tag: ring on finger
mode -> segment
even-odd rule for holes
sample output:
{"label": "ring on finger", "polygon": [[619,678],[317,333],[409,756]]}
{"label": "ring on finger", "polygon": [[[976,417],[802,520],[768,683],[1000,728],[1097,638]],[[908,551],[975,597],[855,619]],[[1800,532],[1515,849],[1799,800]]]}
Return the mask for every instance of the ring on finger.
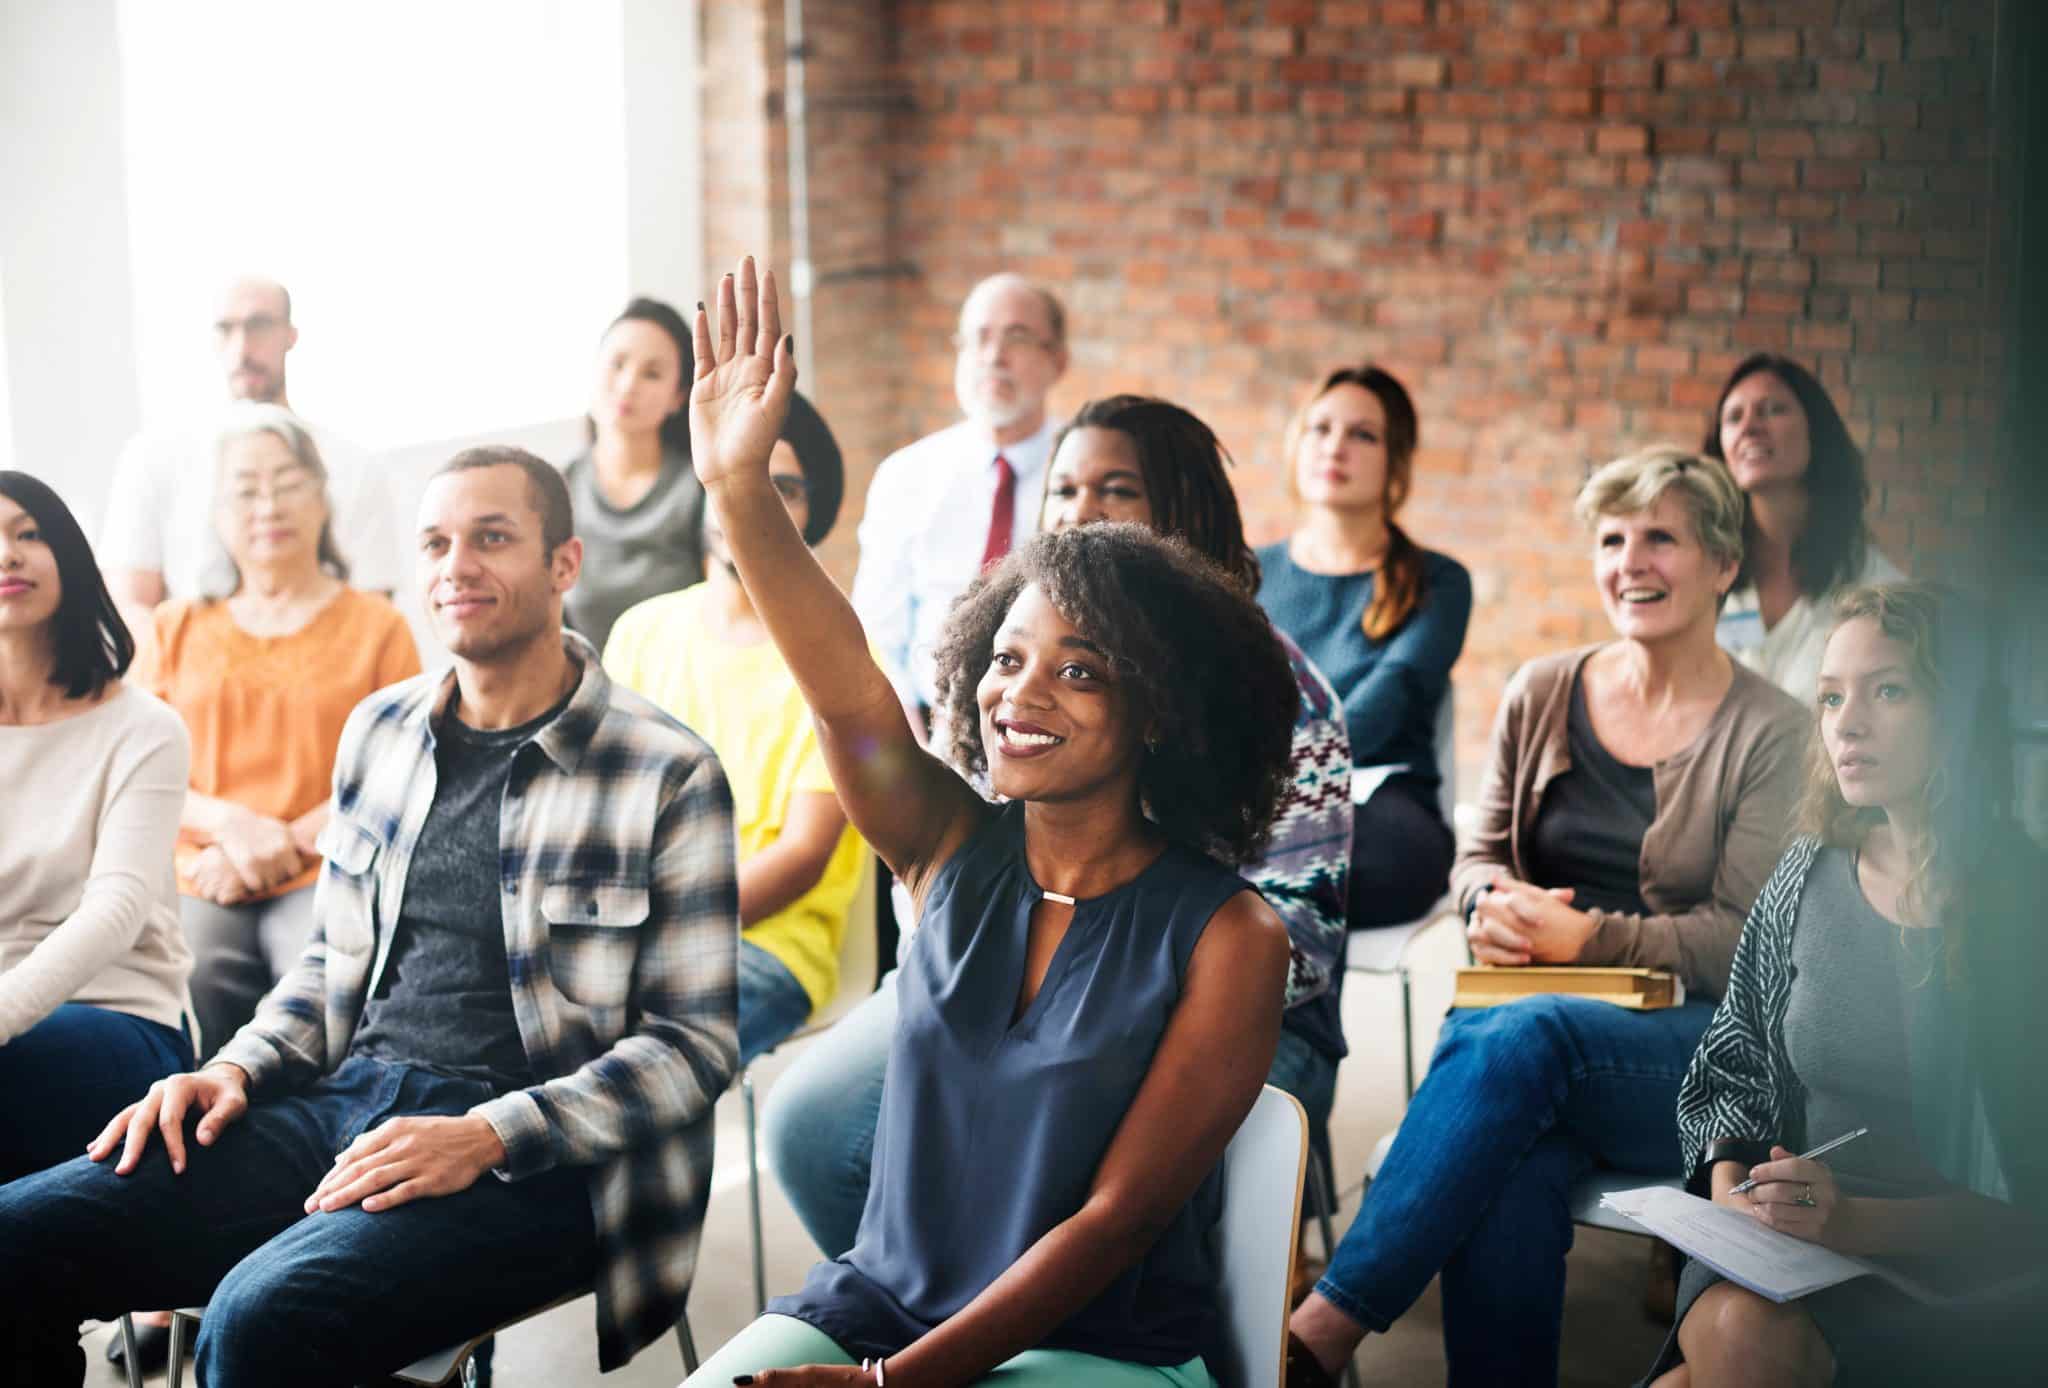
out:
{"label": "ring on finger", "polygon": [[1812,1183],[1804,1183],[1804,1188],[1801,1196],[1793,1203],[1804,1208],[1817,1208],[1817,1202],[1814,1198]]}

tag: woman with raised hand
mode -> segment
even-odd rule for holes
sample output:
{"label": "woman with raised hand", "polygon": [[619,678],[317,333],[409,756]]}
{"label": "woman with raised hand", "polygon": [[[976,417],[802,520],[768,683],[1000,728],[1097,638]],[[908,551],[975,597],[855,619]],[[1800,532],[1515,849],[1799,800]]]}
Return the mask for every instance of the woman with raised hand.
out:
{"label": "woman with raised hand", "polygon": [[634,297],[608,327],[600,342],[587,424],[588,444],[564,469],[585,554],[584,570],[564,602],[567,622],[602,653],[617,618],[636,603],[702,582],[705,576],[702,530],[705,497],[690,464],[690,438],[686,407],[692,375],[690,327],[672,305],[654,298]]}
{"label": "woman with raised hand", "polygon": [[1871,546],[1863,511],[1869,494],[1862,455],[1823,385],[1802,365],[1777,355],[1758,352],[1740,362],[1724,384],[1706,429],[1702,452],[1726,463],[1744,495],[1744,565],[1718,622],[1717,637],[1724,648],[1804,705],[1811,699],[1828,630],[1832,595],[1848,585],[1893,582],[1904,575]]}
{"label": "woman with raised hand", "polygon": [[1005,1383],[1209,1383],[1201,1356],[1215,1311],[1219,1158],[1255,1098],[1275,1052],[1288,955],[1286,930],[1246,883],[1212,854],[1243,862],[1262,851],[1286,777],[1295,678],[1270,627],[1248,596],[1186,548],[1128,524],[1038,537],[980,578],[954,610],[935,662],[955,758],[1003,798],[995,805],[918,744],[844,597],[811,555],[768,480],[767,463],[796,374],[770,278],[746,262],[719,286],[717,347],[699,317],[692,408],[693,457],[741,577],[811,707],[834,780],[852,821],[909,888],[921,919],[897,983],[900,1011],[876,1142],[874,1179],[856,1242],[717,1353],[691,1380],[707,1384],[974,1383],[1003,1367]]}
{"label": "woman with raised hand", "polygon": [[1610,965],[1668,969],[1683,981],[1689,1000],[1666,1010],[1628,1011],[1601,1000],[1547,993],[1448,1014],[1426,1077],[1327,1272],[1293,1316],[1289,1383],[1326,1384],[1369,1332],[1384,1332],[1440,1273],[1450,1384],[1554,1383],[1572,1226],[1567,1193],[1595,1163],[1653,1175],[1683,1170],[1671,1115],[1683,1074],[1724,985],[1744,916],[1782,850],[1797,785],[1806,719],[1789,696],[1735,662],[1714,643],[1715,614],[1741,562],[1741,495],[1722,466],[1666,448],[1648,450],[1601,467],[1580,490],[1576,510],[1593,535],[1593,577],[1615,640],[1531,661],[1510,680],[1497,718],[1477,831],[1451,876],[1473,954],[1482,965]]}
{"label": "woman with raised hand", "polygon": [[[1340,1012],[1350,831],[1350,762],[1341,708],[1322,673],[1281,633],[1301,698],[1294,720],[1290,779],[1266,850],[1241,870],[1289,929],[1291,952],[1280,1044],[1267,1081],[1300,1099],[1319,1144],[1325,1144],[1339,1061],[1346,1053]],[[1251,593],[1258,589],[1259,564],[1245,537],[1225,452],[1212,430],[1191,412],[1164,400],[1120,394],[1085,403],[1054,440],[1039,524],[1049,534],[1107,521],[1137,524],[1184,542]],[[763,1134],[779,1184],[821,1251],[834,1257],[852,1247],[869,1190],[874,1136],[896,1007],[894,975],[778,1076],[768,1098]]]}
{"label": "woman with raised hand", "polygon": [[1331,372],[1293,420],[1285,437],[1289,490],[1297,505],[1297,528],[1288,539],[1260,550],[1262,605],[1329,678],[1342,701],[1360,798],[1354,820],[1348,916],[1352,928],[1401,924],[1421,917],[1443,896],[1455,849],[1454,837],[1440,810],[1440,783],[1454,768],[1437,766],[1436,725],[1453,666],[1462,651],[1472,607],[1471,577],[1454,558],[1421,548],[1394,519],[1411,492],[1419,427],[1415,408],[1403,385],[1383,368],[1368,365]]}
{"label": "woman with raised hand", "polygon": [[75,1156],[108,1118],[165,1076],[191,1068],[194,1053],[186,1028],[190,958],[180,931],[171,852],[189,764],[187,735],[173,711],[123,680],[135,649],[74,516],[51,488],[23,472],[0,471],[0,786],[0,1034],[0,1184]]}
{"label": "woman with raised hand", "polygon": [[[1946,1303],[1928,1306],[1876,1277],[1859,1278],[1783,1304],[1767,1301],[1691,1261],[1680,1278],[1678,1323],[1660,1361],[1659,1388],[1763,1384],[2014,1382],[2038,1379],[2048,1272],[2048,1140],[2037,1071],[2044,1040],[2038,989],[2048,974],[2048,940],[2038,922],[2048,863],[2014,823],[2011,750],[1993,643],[1978,605],[1930,586],[1857,587],[1841,594],[1818,672],[1818,729],[1795,841],[1751,911],[1724,996],[1679,1092],[1679,1136],[1698,1192],[1777,1231],[1891,1267],[1938,1288]],[[1869,1131],[1818,1162],[1794,1154],[1857,1128]]]}
{"label": "woman with raised hand", "polygon": [[362,697],[421,670],[408,625],[387,598],[348,586],[348,566],[334,544],[325,468],[314,442],[295,416],[281,406],[244,402],[233,407],[219,433],[213,513],[225,561],[206,577],[206,596],[161,604],[142,663],[148,687],[181,715],[193,742],[190,786],[182,812],[176,854],[184,933],[196,959],[191,989],[204,1053],[223,1044],[252,1017],[260,999],[297,961],[311,933],[314,892],[320,861],[314,842],[328,815],[334,760],[343,723]]}

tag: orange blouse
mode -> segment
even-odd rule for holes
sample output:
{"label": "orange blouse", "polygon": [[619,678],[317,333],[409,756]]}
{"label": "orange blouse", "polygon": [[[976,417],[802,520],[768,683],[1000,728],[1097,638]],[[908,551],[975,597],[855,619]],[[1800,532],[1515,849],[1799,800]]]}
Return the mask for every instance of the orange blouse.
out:
{"label": "orange blouse", "polygon": [[[190,789],[289,822],[328,800],[339,737],[355,705],[375,690],[420,673],[421,664],[406,621],[389,601],[376,594],[345,588],[298,631],[280,637],[253,636],[234,622],[224,601],[175,600],[154,610],[153,647],[137,665],[148,688],[180,714],[192,740]],[[179,889],[197,896],[186,872],[205,844],[189,831],[182,831],[175,852]],[[320,866],[316,858],[298,875],[268,895],[275,896],[314,883]]]}

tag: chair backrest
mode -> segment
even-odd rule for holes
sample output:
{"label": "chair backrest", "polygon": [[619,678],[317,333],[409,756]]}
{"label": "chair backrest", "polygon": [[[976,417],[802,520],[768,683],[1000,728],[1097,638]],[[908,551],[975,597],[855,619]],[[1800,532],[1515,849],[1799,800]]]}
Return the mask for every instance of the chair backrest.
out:
{"label": "chair backrest", "polygon": [[1269,1085],[1265,1087],[1226,1150],[1223,1167],[1223,1209],[1218,1233],[1222,1341],[1218,1347],[1219,1382],[1239,1388],[1278,1388],[1283,1380],[1290,1287],[1306,1167],[1307,1119],[1296,1098]]}

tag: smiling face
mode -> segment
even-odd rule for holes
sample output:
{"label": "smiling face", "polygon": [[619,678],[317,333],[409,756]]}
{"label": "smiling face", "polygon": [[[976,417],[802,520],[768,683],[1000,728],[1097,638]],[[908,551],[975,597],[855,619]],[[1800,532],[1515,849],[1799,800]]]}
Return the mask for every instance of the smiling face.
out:
{"label": "smiling face", "polygon": [[220,446],[216,488],[216,532],[237,567],[318,564],[319,537],[330,516],[320,479],[295,456],[289,444],[277,433],[261,430],[226,438]]}
{"label": "smiling face", "polygon": [[1054,534],[1097,521],[1123,521],[1154,528],[1154,516],[1134,441],[1120,430],[1095,427],[1072,429],[1065,436],[1049,470],[1040,527]]}
{"label": "smiling face", "polygon": [[1616,633],[1624,638],[1654,643],[1713,627],[1721,597],[1733,583],[1737,565],[1712,556],[1699,540],[1694,522],[1683,502],[1668,487],[1645,511],[1599,517],[1595,535],[1595,573],[1603,607]]}
{"label": "smiling face", "polygon": [[1294,460],[1294,483],[1297,494],[1304,504],[1344,509],[1370,509],[1384,506],[1389,469],[1386,410],[1376,393],[1362,386],[1348,382],[1332,387],[1311,404],[1304,418]]}
{"label": "smiling face", "polygon": [[1738,382],[1723,401],[1718,423],[1722,454],[1739,487],[1745,492],[1801,482],[1812,460],[1807,414],[1789,385],[1771,370],[1755,370]]}
{"label": "smiling face", "polygon": [[688,383],[683,379],[682,356],[675,342],[656,324],[640,319],[625,319],[614,324],[601,341],[592,395],[591,415],[599,430],[640,437],[659,430],[665,419],[687,403]]}
{"label": "smiling face", "polygon": [[1128,697],[1106,653],[1082,636],[1034,584],[1021,591],[994,637],[991,662],[976,688],[982,739],[994,792],[1010,799],[1046,801],[1078,800],[1123,780],[1134,784],[1143,745],[1129,713]]}
{"label": "smiling face", "polygon": [[526,474],[516,465],[502,464],[439,474],[430,481],[421,503],[415,580],[435,636],[456,658],[478,665],[514,660],[541,640],[559,640],[562,596],[572,587],[580,567],[581,542],[571,536],[548,554],[543,545],[543,520]]}
{"label": "smiling face", "polygon": [[31,514],[8,496],[0,494],[0,631],[19,632],[43,626],[55,616],[63,598],[56,557]]}
{"label": "smiling face", "polygon": [[965,415],[991,431],[1035,427],[1044,414],[1046,396],[1065,369],[1067,358],[1064,346],[1055,339],[1051,315],[1043,297],[1023,282],[1010,277],[998,277],[977,286],[964,303],[956,339],[955,387],[957,400]]}
{"label": "smiling face", "polygon": [[1885,809],[1890,812],[1919,803],[1933,765],[1934,725],[1933,697],[1916,674],[1909,648],[1884,634],[1878,619],[1865,616],[1844,621],[1831,636],[1823,656],[1818,685],[1821,736],[1844,800],[1852,807]]}

